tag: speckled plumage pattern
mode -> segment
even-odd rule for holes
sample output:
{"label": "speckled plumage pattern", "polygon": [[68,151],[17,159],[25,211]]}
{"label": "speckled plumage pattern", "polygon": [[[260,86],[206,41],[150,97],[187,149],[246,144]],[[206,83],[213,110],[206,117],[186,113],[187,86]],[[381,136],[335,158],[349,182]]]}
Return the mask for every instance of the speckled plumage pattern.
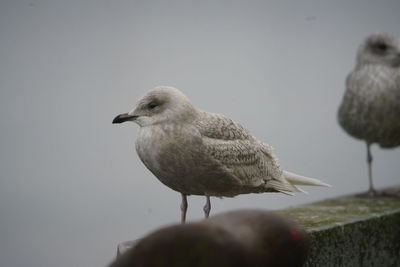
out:
{"label": "speckled plumage pattern", "polygon": [[172,189],[187,195],[197,195],[222,196],[229,197],[244,193],[276,191],[273,187],[268,185],[269,180],[277,180],[287,185],[287,192],[298,191],[282,178],[282,172],[270,148],[255,140],[243,127],[222,115],[203,112],[199,112],[194,120],[190,124],[176,125],[156,125],[147,130],[147,127],[141,128],[136,144],[138,155],[147,167],[157,176],[159,180]]}
{"label": "speckled plumage pattern", "polygon": [[[368,163],[370,168],[372,160],[369,148],[371,144],[376,143],[385,148],[392,148],[400,145],[400,39],[392,35],[384,33],[370,35],[361,45],[358,50],[356,67],[348,76],[346,80],[346,90],[341,104],[338,111],[338,119],[339,123],[347,133],[356,138],[361,139],[366,141],[368,150]],[[372,184],[372,177],[370,177],[370,190],[373,191]]]}
{"label": "speckled plumage pattern", "polygon": [[340,107],[338,116],[340,125],[351,135],[356,138],[364,140],[369,143],[377,143],[382,147],[390,148],[395,147],[400,145],[400,68],[395,69],[385,66],[366,65],[357,69],[350,73],[347,79],[346,84],[347,89]]}
{"label": "speckled plumage pattern", "polygon": [[[129,113],[120,115],[113,121],[118,122],[129,120],[137,122],[141,126],[136,143],[136,150],[140,158],[146,166],[162,183],[183,195],[182,204],[182,210],[186,212],[186,195],[199,195],[223,197],[232,197],[239,194],[249,193],[278,192],[289,194],[303,191],[295,186],[295,184],[328,186],[315,179],[299,176],[282,170],[279,165],[271,147],[255,139],[244,127],[223,115],[210,113],[196,109],[184,95],[175,88],[167,87],[157,87],[149,91],[138,103],[137,107]],[[210,206],[209,201],[205,208],[207,218]],[[186,218],[182,217],[182,222]]]}

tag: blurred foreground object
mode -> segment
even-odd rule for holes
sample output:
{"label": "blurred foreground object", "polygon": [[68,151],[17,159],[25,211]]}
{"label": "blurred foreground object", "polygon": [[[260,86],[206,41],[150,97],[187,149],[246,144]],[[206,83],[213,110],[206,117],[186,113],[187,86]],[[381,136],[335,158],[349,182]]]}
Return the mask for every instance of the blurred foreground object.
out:
{"label": "blurred foreground object", "polygon": [[360,46],[358,50],[355,69],[349,74],[346,80],[346,90],[338,112],[338,120],[343,129],[350,135],[356,138],[364,140],[367,146],[367,155],[369,186],[369,190],[366,195],[371,196],[376,196],[381,195],[374,188],[372,178],[372,157],[370,149],[371,144],[375,143],[379,144],[382,148],[393,148],[400,145],[400,40],[398,37],[385,33],[371,34]]}
{"label": "blurred foreground object", "polygon": [[280,266],[295,267],[304,265],[309,249],[309,244],[306,232],[295,223],[283,215],[276,212],[257,210],[241,210],[219,214],[212,217],[208,220],[184,225],[174,225],[157,230],[137,242],[133,247],[122,254],[109,267],[130,267],[137,266],[146,267],[189,266],[193,267],[268,266]]}

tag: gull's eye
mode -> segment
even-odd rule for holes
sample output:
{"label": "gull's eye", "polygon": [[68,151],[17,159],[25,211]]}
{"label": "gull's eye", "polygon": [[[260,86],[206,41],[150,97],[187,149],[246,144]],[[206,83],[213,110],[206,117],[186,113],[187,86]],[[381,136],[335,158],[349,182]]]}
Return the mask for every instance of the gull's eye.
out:
{"label": "gull's eye", "polygon": [[385,43],[383,42],[379,42],[377,43],[373,46],[375,51],[380,52],[378,53],[383,53],[387,51],[389,48],[389,46]]}
{"label": "gull's eye", "polygon": [[151,110],[157,107],[159,105],[155,102],[151,102],[147,104],[147,108]]}

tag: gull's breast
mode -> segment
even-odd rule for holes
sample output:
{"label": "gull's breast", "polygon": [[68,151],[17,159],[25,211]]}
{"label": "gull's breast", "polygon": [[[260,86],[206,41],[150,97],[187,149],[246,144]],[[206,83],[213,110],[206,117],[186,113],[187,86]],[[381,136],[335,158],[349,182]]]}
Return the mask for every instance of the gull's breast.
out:
{"label": "gull's breast", "polygon": [[201,177],[203,174],[195,167],[198,163],[198,160],[203,161],[201,143],[201,138],[195,128],[178,126],[157,126],[142,127],[139,132],[139,135],[136,141],[136,150],[139,157],[148,169],[165,185],[177,191],[188,194],[204,194],[204,189],[201,185]]}
{"label": "gull's breast", "polygon": [[140,158],[147,168],[165,185],[176,191],[189,195],[231,196],[240,194],[240,181],[233,177],[228,170],[215,160],[207,153],[200,134],[195,127],[188,125],[181,126],[161,127],[160,126],[142,127],[136,142],[136,149]]}

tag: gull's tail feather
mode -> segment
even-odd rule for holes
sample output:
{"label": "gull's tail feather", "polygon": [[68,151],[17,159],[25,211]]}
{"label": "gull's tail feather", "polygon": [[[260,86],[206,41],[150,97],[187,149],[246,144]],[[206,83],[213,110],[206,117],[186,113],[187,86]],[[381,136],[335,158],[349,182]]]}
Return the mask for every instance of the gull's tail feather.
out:
{"label": "gull's tail feather", "polygon": [[279,180],[271,180],[266,184],[268,184],[268,188],[271,188],[279,192],[289,195],[294,196],[294,193],[297,192],[302,192],[304,193],[305,191],[293,185],[288,182]]}
{"label": "gull's tail feather", "polygon": [[299,191],[307,195],[310,194],[308,192],[296,186],[295,186]]}
{"label": "gull's tail feather", "polygon": [[332,186],[328,184],[321,181],[317,179],[307,177],[295,174],[287,171],[283,171],[283,175],[287,181],[293,185],[297,185],[316,186],[321,186],[330,187]]}

